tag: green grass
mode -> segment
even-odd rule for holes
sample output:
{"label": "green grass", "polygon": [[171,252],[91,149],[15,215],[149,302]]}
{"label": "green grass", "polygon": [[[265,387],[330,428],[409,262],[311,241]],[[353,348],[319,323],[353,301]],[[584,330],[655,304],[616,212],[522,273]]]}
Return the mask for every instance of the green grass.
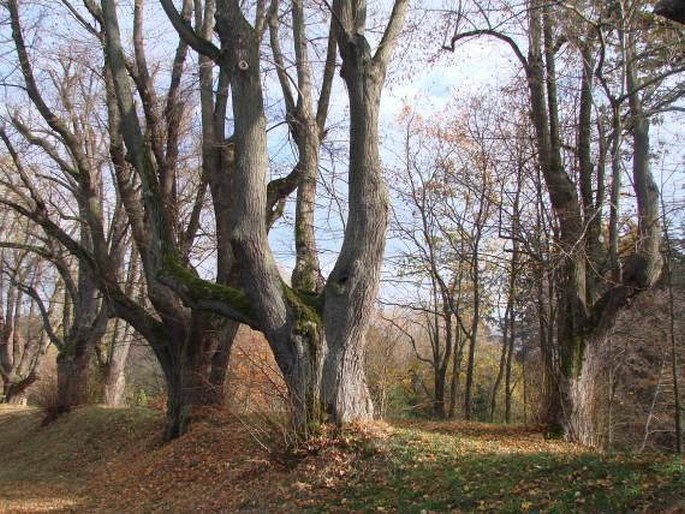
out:
{"label": "green grass", "polygon": [[663,456],[602,455],[560,442],[550,442],[530,436],[493,438],[486,434],[464,436],[457,433],[439,433],[418,428],[397,428],[391,436],[380,445],[376,454],[368,451],[361,452],[348,479],[340,484],[332,502],[310,506],[309,512],[325,512],[339,510],[334,505],[343,498],[346,511],[415,513],[432,512],[631,512],[638,511],[661,512],[670,508],[685,508],[685,467],[682,460]]}

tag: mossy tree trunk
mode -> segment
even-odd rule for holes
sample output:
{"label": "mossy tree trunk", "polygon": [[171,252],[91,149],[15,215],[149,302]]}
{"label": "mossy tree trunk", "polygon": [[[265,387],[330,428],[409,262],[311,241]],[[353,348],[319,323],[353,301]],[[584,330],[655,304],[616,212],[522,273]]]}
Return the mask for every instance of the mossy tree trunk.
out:
{"label": "mossy tree trunk", "polygon": [[[121,314],[151,345],[163,369],[167,382],[168,402],[166,439],[177,437],[184,432],[196,406],[221,405],[224,400],[224,386],[232,343],[239,323],[184,305],[180,295],[159,281],[166,261],[189,264],[192,245],[198,230],[207,187],[211,189],[215,204],[218,246],[217,281],[223,284],[238,280],[227,225],[231,222],[230,211],[234,207],[228,200],[231,188],[229,172],[233,163],[230,147],[223,138],[223,129],[227,90],[226,75],[221,76],[216,101],[211,93],[212,77],[205,58],[200,63],[200,86],[203,128],[202,173],[193,207],[188,220],[179,220],[180,200],[176,187],[181,131],[185,104],[180,86],[184,70],[188,44],[181,39],[177,48],[164,113],[160,112],[153,81],[146,64],[143,37],[142,0],[135,1],[133,41],[138,72],[134,82],[145,113],[145,130],[158,137],[146,138],[135,108],[129,73],[121,44],[115,2],[103,0],[102,20],[106,35],[104,46],[108,72],[108,102],[112,159],[115,163],[117,185],[131,223],[131,230],[141,259],[147,294],[159,320],[157,324],[142,313],[140,305],[117,305]],[[199,33],[211,32],[211,12],[195,14]],[[184,1],[180,16],[187,21],[192,14],[192,2]],[[140,180],[141,195],[130,185]],[[182,222],[188,225],[182,231]]]}
{"label": "mossy tree trunk", "polygon": [[[387,202],[378,153],[378,108],[385,71],[395,39],[399,32],[407,2],[402,0],[396,3],[390,23],[376,54],[372,55],[363,34],[365,19],[363,2],[335,2],[333,6],[338,43],[343,61],[343,76],[348,84],[351,110],[349,184],[350,215],[340,256],[322,292],[316,263],[310,258],[315,251],[311,229],[317,140],[312,139],[302,147],[297,184],[303,189],[298,198],[298,266],[293,289],[283,285],[267,241],[267,230],[274,211],[266,181],[267,159],[265,116],[260,73],[260,45],[267,23],[266,13],[259,11],[255,24],[249,23],[238,1],[225,0],[217,4],[216,27],[222,51],[188,31],[173,6],[166,2],[165,9],[179,31],[194,48],[218,64],[221,75],[230,76],[234,127],[232,140],[231,202],[224,213],[228,220],[219,237],[230,242],[239,287],[218,286],[207,288],[177,269],[168,269],[163,281],[182,294],[187,304],[213,311],[243,322],[264,333],[287,383],[293,406],[293,419],[298,427],[327,418],[338,423],[372,416],[373,410],[363,368],[366,332],[378,286],[387,215]],[[323,125],[317,121],[318,129],[310,125],[306,129],[320,138]],[[293,10],[294,19],[302,15],[302,7],[295,1]],[[307,84],[304,68],[300,68],[300,84]],[[299,60],[303,56],[300,39]]]}
{"label": "mossy tree trunk", "polygon": [[[650,76],[640,85],[636,70],[640,62],[637,47],[645,41],[638,34],[640,10],[633,5],[622,5],[616,10],[611,27],[587,23],[586,30],[564,33],[560,39],[557,17],[571,15],[571,10],[557,11],[557,6],[534,0],[527,4],[528,51],[526,56],[512,37],[489,26],[456,33],[451,40],[452,51],[458,41],[476,36],[494,37],[510,46],[525,71],[529,96],[529,109],[535,133],[538,164],[555,218],[555,245],[558,250],[551,269],[544,271],[552,277],[549,293],[541,294],[541,311],[556,312],[556,319],[541,319],[541,344],[546,365],[546,389],[549,394],[545,407],[546,420],[552,429],[563,430],[569,439],[593,445],[603,441],[594,403],[599,395],[590,390],[598,385],[599,364],[606,336],[620,311],[634,295],[654,284],[661,268],[661,259],[658,249],[661,238],[658,213],[658,191],[649,168],[649,143],[648,120],[641,103],[646,84],[653,85],[671,72],[660,77]],[[616,174],[613,183],[610,229],[611,240],[608,252],[599,245],[599,223],[604,195],[604,156],[607,152],[606,145],[601,148],[597,165],[593,166],[591,153],[593,76],[601,82],[610,101],[613,115],[613,170],[620,171],[620,111],[627,106],[626,117],[633,139],[633,189],[637,200],[638,232],[634,252],[621,268],[617,253],[617,210],[620,190]],[[568,163],[562,159],[563,135],[557,91],[556,59],[560,42],[572,39],[583,63],[576,123],[577,129],[576,173],[567,170]],[[621,54],[624,90],[614,96],[603,75],[604,55],[600,56],[595,66],[593,47],[606,48],[608,36],[616,37],[614,41]],[[613,271],[611,281],[605,281],[603,272]],[[610,256],[608,268],[603,261],[606,253]],[[578,16],[578,23],[585,24],[588,19]]]}
{"label": "mossy tree trunk", "polygon": [[225,399],[224,385],[232,344],[238,325],[217,318],[213,315],[204,311],[192,311],[192,320],[180,322],[169,320],[159,326],[156,333],[148,335],[147,339],[156,355],[164,373],[167,390],[167,413],[163,439],[170,440],[184,434],[198,408],[210,406],[223,406]]}
{"label": "mossy tree trunk", "polygon": [[589,117],[586,111],[592,85],[586,72],[582,80],[583,99],[579,122],[580,159],[582,204],[575,185],[563,168],[560,153],[559,109],[556,96],[555,43],[552,33],[552,6],[546,5],[531,12],[531,44],[527,70],[531,95],[531,103],[540,152],[540,165],[554,210],[559,222],[559,243],[562,251],[556,285],[558,304],[557,337],[560,359],[557,381],[559,406],[551,411],[558,416],[550,422],[562,426],[568,439],[592,446],[602,446],[605,442],[598,402],[603,349],[606,338],[620,311],[634,295],[655,284],[661,269],[659,246],[661,238],[658,210],[658,190],[652,176],[649,163],[649,135],[648,122],[642,106],[634,65],[635,34],[630,33],[625,40],[625,67],[629,117],[633,139],[633,184],[638,206],[638,243],[634,252],[624,263],[619,283],[602,287],[604,291],[601,295],[593,269],[601,269],[600,252],[597,248],[595,221],[603,194],[600,186],[594,203],[586,185],[590,182],[586,146]]}
{"label": "mossy tree trunk", "polygon": [[57,397],[56,410],[58,414],[69,412],[74,407],[89,403],[90,389],[92,348],[86,340],[76,341],[76,347],[73,354],[69,353],[60,353],[57,358]]}
{"label": "mossy tree trunk", "polygon": [[[43,197],[41,188],[31,183],[33,176],[15,151],[11,156],[22,179],[22,202],[10,204],[19,213],[42,227],[50,248],[61,246],[78,260],[79,271],[89,272],[89,292],[98,289],[107,301],[108,314],[102,305],[101,314],[121,317],[151,344],[169,377],[174,377],[173,366],[186,361],[195,370],[189,374],[208,373],[201,384],[211,384],[200,397],[217,401],[220,395],[214,394],[223,384],[229,351],[230,330],[222,331],[221,343],[200,343],[194,348],[195,340],[181,335],[203,331],[194,324],[194,314],[175,293],[160,283],[158,277],[165,256],[187,263],[191,246],[197,233],[208,177],[200,177],[196,200],[187,219],[182,218],[177,184],[184,109],[182,79],[188,46],[183,41],[178,45],[171,68],[169,87],[160,100],[146,62],[143,40],[143,5],[141,0],[134,1],[132,67],[122,48],[115,2],[104,0],[101,11],[93,2],[86,6],[95,29],[88,31],[104,49],[104,72],[82,78],[91,82],[81,89],[81,75],[70,75],[72,69],[79,69],[85,74],[101,65],[75,62],[67,71],[63,83],[55,82],[56,91],[46,100],[33,73],[31,57],[24,42],[17,1],[8,2],[13,39],[27,94],[33,107],[57,138],[43,139],[44,127],[36,132],[16,121],[15,130],[65,176],[56,182],[67,184],[64,195],[72,194],[79,209],[79,221],[89,237],[73,238],[72,226],[64,229],[51,201]],[[67,266],[57,262],[74,304],[72,316],[79,330],[67,331],[60,358],[65,378],[84,375],[87,351],[81,351],[89,337],[90,310],[80,305],[88,296],[70,273]],[[121,267],[127,259],[141,261],[145,287],[137,288],[135,296],[121,287]],[[109,166],[114,173],[117,201],[112,210],[117,218],[104,221],[106,199],[101,196],[108,188],[103,186],[99,172]],[[87,121],[102,114],[87,111],[99,109],[103,91],[95,91],[92,98],[83,98],[84,92],[94,89],[100,79],[104,90],[108,117],[105,135]],[[183,2],[183,17],[188,18],[192,11],[192,1]],[[98,153],[103,141],[109,141],[109,155]],[[129,233],[133,240],[132,252],[128,252]],[[185,377],[173,383],[189,383]],[[214,325],[207,333],[216,333]]]}

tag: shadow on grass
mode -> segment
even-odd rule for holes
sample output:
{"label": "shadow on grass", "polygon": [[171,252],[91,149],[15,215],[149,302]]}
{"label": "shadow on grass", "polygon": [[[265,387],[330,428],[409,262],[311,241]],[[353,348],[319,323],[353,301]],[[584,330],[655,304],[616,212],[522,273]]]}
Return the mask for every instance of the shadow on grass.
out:
{"label": "shadow on grass", "polygon": [[353,473],[336,491],[340,507],[316,507],[311,511],[385,511],[409,513],[434,512],[603,512],[682,512],[685,507],[685,466],[682,460],[659,456],[601,455],[558,442],[544,442],[531,432],[521,434],[517,440],[513,431],[503,439],[499,431],[482,433],[483,427],[473,427],[466,435],[453,433],[454,426],[439,427],[428,424],[427,430],[399,429],[385,444],[384,452],[374,455],[367,451],[357,462]]}

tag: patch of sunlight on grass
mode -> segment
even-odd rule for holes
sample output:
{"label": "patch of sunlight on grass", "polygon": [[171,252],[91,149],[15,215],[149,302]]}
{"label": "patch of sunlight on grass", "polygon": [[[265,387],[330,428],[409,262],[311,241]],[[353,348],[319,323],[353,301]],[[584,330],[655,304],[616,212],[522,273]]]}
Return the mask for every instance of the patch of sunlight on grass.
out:
{"label": "patch of sunlight on grass", "polygon": [[0,499],[0,513],[25,513],[48,512],[63,512],[68,509],[76,509],[81,504],[81,500],[76,498],[60,497],[30,497],[28,498],[6,499]]}

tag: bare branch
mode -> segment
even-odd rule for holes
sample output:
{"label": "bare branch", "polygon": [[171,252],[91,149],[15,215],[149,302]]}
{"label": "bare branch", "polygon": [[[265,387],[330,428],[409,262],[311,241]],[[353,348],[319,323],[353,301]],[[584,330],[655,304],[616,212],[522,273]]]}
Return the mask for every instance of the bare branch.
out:
{"label": "bare branch", "polygon": [[508,44],[527,73],[529,69],[529,64],[524,54],[514,40],[510,37],[498,31],[490,29],[481,29],[460,33],[455,35],[451,38],[450,45],[444,45],[442,49],[454,52],[456,47],[456,43],[462,40],[482,36],[491,36]]}
{"label": "bare branch", "polygon": [[392,12],[381,41],[376,51],[374,58],[374,62],[383,66],[386,66],[396,44],[397,39],[402,29],[409,0],[395,0]]}
{"label": "bare branch", "polygon": [[214,44],[198,35],[192,27],[188,20],[184,19],[179,13],[171,0],[160,0],[162,6],[172,24],[181,37],[197,52],[208,57],[217,63],[221,57],[221,51]]}

